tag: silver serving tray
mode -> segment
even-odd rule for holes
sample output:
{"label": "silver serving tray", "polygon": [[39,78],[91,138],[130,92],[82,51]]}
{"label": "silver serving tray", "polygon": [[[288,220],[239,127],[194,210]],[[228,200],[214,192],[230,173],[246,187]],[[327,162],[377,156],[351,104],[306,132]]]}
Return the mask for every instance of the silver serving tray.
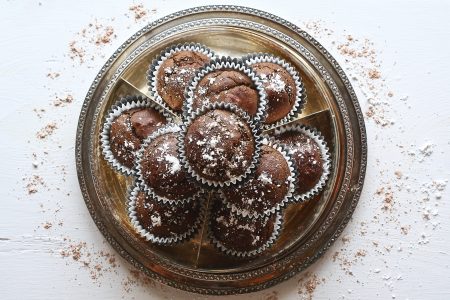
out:
{"label": "silver serving tray", "polygon": [[[111,245],[128,261],[149,276],[161,282],[180,289],[203,294],[231,294],[252,292],[266,288],[285,280],[309,266],[327,250],[347,224],[357,204],[363,184],[367,159],[367,148],[364,121],[356,96],[346,75],[331,55],[313,38],[295,25],[269,13],[249,8],[233,6],[206,6],[181,11],[152,22],[128,39],[108,60],[98,74],[88,92],[80,114],[76,139],[76,162],[79,181],[83,196],[94,221]],[[126,212],[126,193],[133,180],[112,170],[102,157],[99,145],[99,135],[105,114],[113,103],[125,95],[149,95],[145,73],[153,58],[163,49],[170,45],[185,42],[198,42],[206,45],[220,55],[240,56],[252,52],[266,52],[281,56],[295,66],[299,71],[306,87],[307,103],[297,122],[314,126],[322,132],[330,148],[332,159],[332,172],[325,190],[307,203],[290,205],[284,212],[284,223],[281,235],[273,247],[262,255],[251,259],[234,258],[222,254],[215,249],[208,239],[205,225],[191,241],[175,246],[159,246],[151,244],[140,238],[131,224]]]}

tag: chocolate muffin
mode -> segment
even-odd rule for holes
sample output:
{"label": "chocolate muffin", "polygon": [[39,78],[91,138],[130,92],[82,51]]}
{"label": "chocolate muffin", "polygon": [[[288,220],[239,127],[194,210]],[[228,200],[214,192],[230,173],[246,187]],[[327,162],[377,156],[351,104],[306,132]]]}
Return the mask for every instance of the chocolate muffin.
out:
{"label": "chocolate muffin", "polygon": [[170,200],[182,200],[193,196],[200,191],[200,187],[189,177],[186,171],[182,167],[179,159],[177,133],[167,133],[155,138],[145,149],[139,165],[142,175],[144,181],[148,186],[152,188],[157,195]]}
{"label": "chocolate muffin", "polygon": [[166,118],[158,111],[152,108],[135,108],[124,112],[112,121],[109,134],[110,140],[110,149],[116,159],[125,166],[131,169],[134,165],[135,153],[140,147],[143,140],[161,126],[167,123]]}
{"label": "chocolate muffin", "polygon": [[213,205],[210,222],[210,228],[213,240],[220,244],[219,247],[223,251],[236,256],[246,256],[257,255],[256,251],[260,252],[264,250],[273,242],[271,240],[274,235],[274,231],[278,229],[276,227],[277,213],[267,217],[253,219],[245,218],[236,215],[217,198]]}
{"label": "chocolate muffin", "polygon": [[191,167],[200,177],[217,182],[225,182],[239,176],[244,175],[246,171],[251,164],[253,156],[255,152],[255,141],[250,127],[241,117],[234,113],[223,109],[213,109],[198,117],[188,126],[186,134],[184,138],[185,146],[185,155]]}
{"label": "chocolate muffin", "polygon": [[251,67],[260,78],[266,93],[268,115],[265,122],[269,124],[277,122],[287,115],[292,110],[296,100],[297,87],[294,79],[286,69],[277,64],[269,62],[260,62],[252,65]]}
{"label": "chocolate muffin", "polygon": [[260,216],[280,204],[288,193],[291,173],[287,162],[285,158],[279,151],[268,145],[262,145],[261,150],[261,155],[259,164],[253,177],[248,180],[241,187],[225,188],[223,192],[226,202],[233,207],[235,214],[246,216]]}
{"label": "chocolate muffin", "polygon": [[176,52],[163,61],[158,70],[157,75],[156,89],[161,98],[167,103],[170,108],[177,112],[181,112],[182,110],[183,103],[185,99],[184,95],[185,89],[196,72],[203,66],[210,61],[210,58],[206,55],[204,53],[186,50],[187,51],[180,51]]}
{"label": "chocolate muffin", "polygon": [[294,161],[298,171],[298,175],[296,181],[296,193],[301,194],[307,192],[313,188],[319,181],[324,171],[323,166],[323,160],[320,147],[311,137],[303,133],[295,131],[287,131],[280,134],[275,138],[285,145]]}
{"label": "chocolate muffin", "polygon": [[207,74],[199,82],[194,92],[192,106],[193,110],[200,108],[204,105],[217,102],[222,102],[234,104],[252,116],[256,116],[258,105],[259,95],[254,83],[250,77],[240,71],[230,69],[232,70],[217,70]]}
{"label": "chocolate muffin", "polygon": [[142,191],[139,191],[136,196],[135,212],[137,220],[142,227],[149,233],[155,237],[160,238],[166,238],[178,240],[181,240],[183,235],[187,233],[193,233],[193,230],[198,223],[201,209],[198,201],[184,202],[176,205],[164,204],[156,200]]}

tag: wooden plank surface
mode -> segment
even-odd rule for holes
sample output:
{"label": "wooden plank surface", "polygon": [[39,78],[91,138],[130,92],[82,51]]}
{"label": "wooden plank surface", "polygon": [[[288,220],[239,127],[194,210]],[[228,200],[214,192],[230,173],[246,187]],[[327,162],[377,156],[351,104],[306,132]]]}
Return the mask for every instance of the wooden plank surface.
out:
{"label": "wooden plank surface", "polygon": [[[419,1],[407,2],[375,1],[369,4],[358,1],[304,1],[294,4],[287,1],[241,1],[229,2],[269,11],[299,25],[313,35],[332,53],[347,72],[358,94],[366,119],[369,148],[369,160],[365,188],[353,218],[344,233],[327,254],[305,272],[271,289],[250,295],[229,297],[239,299],[450,299],[450,222],[449,187],[450,115],[449,54],[450,4],[443,1]],[[148,280],[134,270],[111,249],[93,223],[82,199],[77,180],[74,159],[74,142],[78,116],[84,96],[97,71],[119,45],[148,22],[181,9],[218,1],[148,1],[140,7],[129,1],[4,1],[0,2],[0,105],[0,152],[2,171],[0,175],[0,299],[167,299],[206,298],[175,290]]]}

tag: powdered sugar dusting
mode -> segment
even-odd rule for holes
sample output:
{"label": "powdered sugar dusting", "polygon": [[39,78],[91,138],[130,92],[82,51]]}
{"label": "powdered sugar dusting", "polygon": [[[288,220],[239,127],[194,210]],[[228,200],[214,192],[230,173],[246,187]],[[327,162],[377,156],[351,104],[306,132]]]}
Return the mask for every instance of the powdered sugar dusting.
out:
{"label": "powdered sugar dusting", "polygon": [[276,92],[280,92],[284,91],[286,85],[282,78],[279,74],[276,74],[269,79],[269,83],[267,86],[267,88],[275,91]]}
{"label": "powdered sugar dusting", "polygon": [[180,171],[181,170],[181,166],[180,162],[178,158],[172,155],[166,155],[165,154],[164,159],[170,163],[170,173],[173,174],[174,174]]}

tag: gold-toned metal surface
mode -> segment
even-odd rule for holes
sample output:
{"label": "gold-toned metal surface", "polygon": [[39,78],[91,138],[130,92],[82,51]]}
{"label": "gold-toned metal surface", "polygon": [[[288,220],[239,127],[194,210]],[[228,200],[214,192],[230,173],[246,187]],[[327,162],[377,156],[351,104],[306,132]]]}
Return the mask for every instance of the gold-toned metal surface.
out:
{"label": "gold-toned metal surface", "polygon": [[[80,117],[77,134],[76,149],[77,169],[81,188],[87,205],[95,222],[110,243],[129,261],[152,277],[172,286],[194,292],[212,294],[225,294],[249,292],[265,288],[290,277],[305,268],[322,254],[340,233],[350,217],[359,197],[364,177],[367,152],[363,119],[354,93],[347,78],[336,62],[315,40],[292,24],[267,13],[242,7],[224,6],[208,6],[180,12],[166,17],[147,26],[127,41],[113,56],[101,70],[88,93]],[[174,246],[158,246],[145,241],[133,229],[126,211],[126,193],[133,180],[116,172],[102,159],[99,134],[105,114],[114,102],[126,95],[149,95],[146,76],[149,64],[161,50],[173,44],[183,42],[198,42],[206,45],[220,55],[241,56],[251,52],[268,52],[282,57],[298,69],[304,82],[307,95],[307,102],[297,122],[315,127],[324,135],[332,157],[332,172],[325,190],[313,199],[303,204],[293,204],[284,210],[284,225],[280,237],[273,247],[256,258],[236,258],[224,255],[214,248],[208,239],[206,226],[190,241]]]}

